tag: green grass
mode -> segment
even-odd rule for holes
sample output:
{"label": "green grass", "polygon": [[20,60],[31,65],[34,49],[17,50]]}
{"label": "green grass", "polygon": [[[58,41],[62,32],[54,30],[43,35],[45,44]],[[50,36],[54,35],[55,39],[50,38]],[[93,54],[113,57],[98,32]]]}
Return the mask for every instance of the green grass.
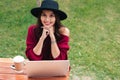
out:
{"label": "green grass", "polygon": [[[85,80],[85,78],[91,78],[91,80],[119,80],[120,78],[120,54],[119,56],[120,50],[120,5],[120,0],[56,0],[58,1],[60,5],[60,9],[65,11],[68,15],[68,18],[64,21],[62,21],[63,24],[69,28],[71,33],[70,37],[70,43],[69,43],[71,48],[69,52],[69,57],[71,64],[71,68],[70,79],[73,80]],[[30,14],[31,7],[32,8],[36,6],[36,0],[32,1],[33,0],[1,0],[0,3],[0,53],[0,57],[14,57],[14,56],[19,54],[24,56],[25,58],[25,40],[27,33],[27,29],[29,25],[36,23],[36,19]]]}

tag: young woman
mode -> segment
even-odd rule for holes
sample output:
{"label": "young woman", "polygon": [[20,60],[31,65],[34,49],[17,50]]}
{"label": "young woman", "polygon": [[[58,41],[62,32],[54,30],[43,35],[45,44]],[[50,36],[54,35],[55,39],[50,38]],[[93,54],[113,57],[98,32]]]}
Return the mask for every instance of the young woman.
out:
{"label": "young woman", "polygon": [[32,25],[28,28],[28,32],[26,42],[26,55],[29,60],[67,60],[68,58],[69,42],[69,35],[70,33],[68,28],[62,25],[60,21],[66,19],[67,17],[66,13],[58,9],[59,7],[57,2],[52,0],[44,0],[41,5],[40,7],[34,8],[31,11],[32,15],[36,17],[38,20],[36,25]]}

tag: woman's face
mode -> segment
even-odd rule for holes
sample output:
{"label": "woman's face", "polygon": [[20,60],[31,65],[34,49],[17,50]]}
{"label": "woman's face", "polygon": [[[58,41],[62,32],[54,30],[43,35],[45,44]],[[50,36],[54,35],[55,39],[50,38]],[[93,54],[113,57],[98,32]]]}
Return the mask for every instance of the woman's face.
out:
{"label": "woman's face", "polygon": [[43,10],[41,14],[41,17],[40,18],[42,23],[44,27],[50,27],[54,26],[56,20],[55,15],[53,12],[54,11],[48,10]]}

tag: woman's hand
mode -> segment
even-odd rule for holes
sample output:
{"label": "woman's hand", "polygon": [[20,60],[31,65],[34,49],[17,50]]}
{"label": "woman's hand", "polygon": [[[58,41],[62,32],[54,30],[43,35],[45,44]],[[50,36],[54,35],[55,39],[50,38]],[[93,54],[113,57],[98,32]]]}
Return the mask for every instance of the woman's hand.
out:
{"label": "woman's hand", "polygon": [[49,30],[44,27],[41,28],[43,28],[43,32],[41,37],[44,39],[49,35]]}
{"label": "woman's hand", "polygon": [[41,28],[43,28],[42,38],[43,36],[44,40],[48,35],[50,36],[51,40],[55,40],[54,31],[54,27],[52,26],[49,27],[45,26]]}
{"label": "woman's hand", "polygon": [[49,28],[49,34],[51,38],[54,36],[54,27],[53,26]]}

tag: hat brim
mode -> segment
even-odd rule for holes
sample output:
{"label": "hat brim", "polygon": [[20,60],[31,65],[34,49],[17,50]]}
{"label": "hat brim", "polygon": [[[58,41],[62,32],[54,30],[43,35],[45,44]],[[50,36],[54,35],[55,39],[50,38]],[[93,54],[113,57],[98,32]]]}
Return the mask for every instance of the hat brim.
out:
{"label": "hat brim", "polygon": [[63,20],[67,18],[67,14],[64,12],[60,10],[53,9],[43,8],[34,8],[31,10],[31,14],[37,18],[39,17],[41,11],[44,10],[51,10],[55,12],[59,15],[60,20]]}

